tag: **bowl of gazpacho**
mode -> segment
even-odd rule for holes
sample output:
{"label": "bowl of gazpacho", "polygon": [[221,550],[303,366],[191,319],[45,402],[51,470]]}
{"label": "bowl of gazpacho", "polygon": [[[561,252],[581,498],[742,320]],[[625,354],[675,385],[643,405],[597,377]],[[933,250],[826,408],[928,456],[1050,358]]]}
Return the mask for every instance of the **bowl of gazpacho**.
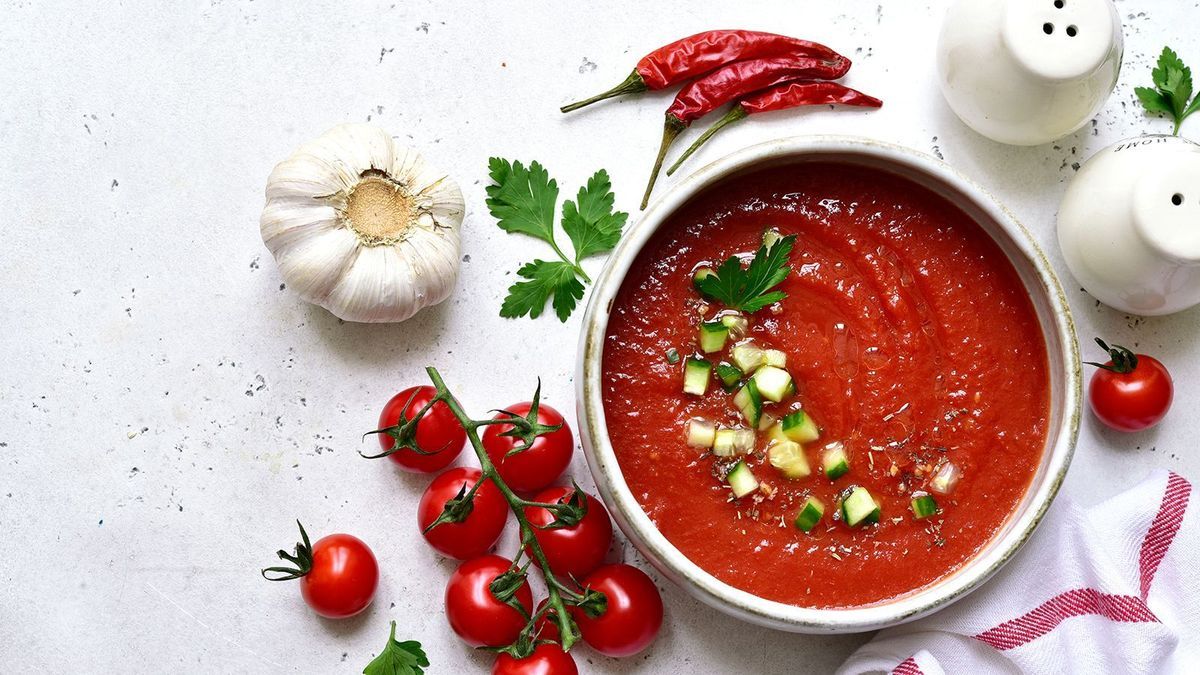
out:
{"label": "bowl of gazpacho", "polygon": [[577,387],[584,450],[598,488],[624,533],[662,573],[721,611],[767,626],[799,632],[853,632],[893,625],[931,613],[973,590],[1001,567],[1034,531],[1065,475],[1077,437],[1081,388],[1077,345],[1069,309],[1055,274],[1030,234],[984,190],[943,163],[915,151],[866,139],[809,136],[749,147],[699,170],[661,198],[625,236],[596,282],[584,321]]}

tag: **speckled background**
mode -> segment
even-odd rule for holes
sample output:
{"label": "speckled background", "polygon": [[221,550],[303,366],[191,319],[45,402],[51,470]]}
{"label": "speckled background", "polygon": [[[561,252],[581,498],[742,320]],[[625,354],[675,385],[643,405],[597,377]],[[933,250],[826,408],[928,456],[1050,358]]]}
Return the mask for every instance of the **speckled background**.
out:
{"label": "speckled background", "polygon": [[[719,26],[768,29],[827,42],[855,59],[849,82],[887,100],[880,112],[810,110],[765,116],[718,135],[698,161],[771,137],[818,132],[857,133],[937,154],[991,189],[1037,234],[1063,278],[1083,336],[1102,335],[1160,356],[1179,383],[1174,413],[1155,431],[1134,435],[1108,434],[1087,417],[1065,494],[1089,504],[1132,484],[1154,465],[1200,478],[1198,453],[1196,310],[1161,319],[1132,318],[1099,306],[1068,277],[1054,241],[1054,216],[1066,183],[1089,154],[1128,135],[1170,129],[1166,121],[1142,117],[1132,94],[1165,41],[1200,65],[1199,5],[1193,0],[1121,0],[1127,58],[1118,89],[1095,121],[1058,143],[1034,148],[1001,147],[970,132],[944,106],[934,81],[934,45],[944,3],[850,2],[310,2],[251,1],[90,3],[6,0],[0,25],[0,267],[3,271],[0,408],[0,672],[358,672],[385,641],[389,618],[426,646],[436,672],[484,672],[491,658],[458,644],[443,620],[441,590],[453,564],[436,557],[417,536],[413,511],[426,480],[356,456],[383,402],[400,388],[423,381],[422,366],[434,364],[475,412],[527,398],[540,375],[550,404],[571,411],[578,320],[506,321],[496,315],[504,289],[538,244],[501,233],[482,207],[488,155],[541,160],[569,194],[597,167],[610,170],[621,208],[635,209],[660,132],[668,93],[620,101],[565,118],[556,106],[621,81],[642,52],[682,35]],[[373,121],[420,148],[461,183],[468,205],[460,280],[453,298],[401,325],[346,325],[286,291],[257,231],[266,175],[299,144],[342,121]],[[634,659],[616,662],[582,648],[576,653],[584,672],[827,672],[867,636],[811,637],[760,630],[708,610],[673,586],[663,585],[669,618],[655,647]],[[264,582],[257,573],[280,546],[291,546],[297,516],[316,534],[347,530],[371,543],[384,569],[377,600],[368,612],[346,622],[319,620],[305,608],[295,587]],[[572,468],[583,486],[592,484],[579,455]],[[642,564],[620,540],[612,556]],[[1184,128],[1200,137],[1200,119]]]}

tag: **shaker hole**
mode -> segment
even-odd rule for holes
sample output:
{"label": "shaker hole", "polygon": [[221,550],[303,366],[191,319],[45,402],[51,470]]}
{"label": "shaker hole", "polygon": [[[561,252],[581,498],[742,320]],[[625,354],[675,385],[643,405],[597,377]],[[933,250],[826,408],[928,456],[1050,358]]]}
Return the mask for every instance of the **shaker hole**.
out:
{"label": "shaker hole", "polygon": [[1173,205],[1177,206],[1181,206],[1184,202],[1184,198],[1182,194],[1177,193],[1172,196],[1171,201]]}
{"label": "shaker hole", "polygon": [[1066,34],[1070,37],[1074,37],[1078,34],[1078,30],[1076,26],[1072,25],[1066,29]]}
{"label": "shaker hole", "polygon": [[1054,31],[1054,25],[1048,22],[1044,23],[1042,28],[1044,33],[1047,35],[1051,35]]}
{"label": "shaker hole", "polygon": [[1055,8],[1059,9],[1063,9],[1065,5],[1065,4],[1064,0],[1055,0],[1054,5]]}

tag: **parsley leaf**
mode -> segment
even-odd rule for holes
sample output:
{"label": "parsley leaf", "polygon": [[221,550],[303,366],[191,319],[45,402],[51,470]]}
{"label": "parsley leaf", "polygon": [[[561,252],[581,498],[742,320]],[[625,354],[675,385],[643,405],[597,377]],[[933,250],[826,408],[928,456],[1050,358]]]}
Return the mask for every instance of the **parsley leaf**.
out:
{"label": "parsley leaf", "polygon": [[392,621],[388,644],[380,654],[365,667],[363,671],[364,675],[424,675],[424,667],[429,667],[430,663],[419,642],[415,641],[408,641],[400,642],[395,639],[396,627],[396,622]]}
{"label": "parsley leaf", "polygon": [[1174,134],[1178,135],[1183,121],[1190,115],[1200,109],[1200,97],[1193,99],[1193,83],[1191,71],[1182,61],[1175,52],[1165,46],[1152,73],[1153,87],[1136,87],[1135,93],[1143,106],[1150,113],[1170,115],[1175,123]]}
{"label": "parsley leaf", "polygon": [[508,295],[503,302],[499,315],[506,318],[518,318],[525,315],[536,318],[541,314],[547,301],[553,298],[553,306],[556,314],[561,321],[565,322],[584,293],[584,284],[577,278],[575,268],[568,262],[536,260],[526,264],[518,270],[517,275],[529,280],[515,283],[508,290]]}
{"label": "parsley leaf", "polygon": [[499,227],[509,233],[520,232],[548,242],[553,242],[553,220],[558,197],[558,185],[549,176],[545,168],[535,161],[531,163],[528,169],[519,162],[512,162],[499,158],[490,158],[489,163],[489,172],[494,183],[486,188],[487,198],[485,202],[493,216],[497,218]]}
{"label": "parsley leaf", "polygon": [[499,314],[509,319],[527,315],[535,319],[542,313],[547,302],[551,302],[557,317],[565,322],[584,295],[584,284],[591,281],[581,265],[582,259],[611,250],[616,246],[628,217],[627,213],[613,210],[615,199],[607,171],[600,170],[596,172],[579,191],[574,201],[565,200],[562,207],[561,226],[574,248],[573,258],[564,253],[555,238],[554,219],[558,196],[558,185],[539,162],[531,162],[527,168],[519,161],[491,158],[489,162],[489,175],[494,183],[486,188],[488,209],[504,231],[532,236],[549,244],[559,259],[555,261],[536,260],[521,267],[517,273],[522,279],[510,287]]}
{"label": "parsley leaf", "polygon": [[796,240],[795,234],[780,239],[770,246],[764,245],[760,246],[748,268],[743,268],[740,258],[735,255],[729,258],[712,274],[699,279],[696,284],[701,293],[724,304],[728,308],[753,313],[786,298],[786,293],[769,290],[781,282],[790,274],[789,257]]}
{"label": "parsley leaf", "polygon": [[608,174],[603,169],[596,172],[579,191],[576,202],[565,201],[562,210],[562,227],[572,242],[577,260],[612,249],[618,241],[629,214],[622,212],[613,212],[614,196]]}

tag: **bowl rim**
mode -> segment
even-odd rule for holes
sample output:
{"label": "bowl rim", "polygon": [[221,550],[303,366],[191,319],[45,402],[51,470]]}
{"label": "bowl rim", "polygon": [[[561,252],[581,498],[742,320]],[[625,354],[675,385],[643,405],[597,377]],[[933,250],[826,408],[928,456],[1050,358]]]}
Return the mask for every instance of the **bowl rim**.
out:
{"label": "bowl rim", "polygon": [[[836,633],[869,631],[913,620],[949,605],[981,585],[1004,565],[1033,533],[1058,491],[1068,469],[1078,435],[1082,396],[1081,368],[1074,325],[1066,296],[1049,262],[1029,231],[986,190],[943,162],[909,148],[872,139],[848,136],[819,135],[788,137],[749,146],[717,160],[689,175],[660,197],[625,234],[594,282],[581,329],[578,368],[576,376],[578,417],[584,454],[597,487],[623,533],[660,572],[713,608],[754,623],[793,632]],[[1061,419],[1048,425],[1048,437],[1057,439],[1048,449],[1045,469],[1027,491],[1021,508],[1010,517],[1009,526],[955,572],[930,586],[882,603],[860,607],[829,609],[809,608],[768,600],[723,582],[687,558],[657,529],[628,488],[608,437],[600,383],[604,340],[612,304],[630,267],[650,237],[685,203],[723,178],[764,165],[801,161],[823,155],[857,155],[925,176],[929,189],[950,188],[998,225],[1010,240],[1006,255],[1014,248],[1028,261],[1041,284],[1040,290],[1023,283],[1031,298],[1041,291],[1053,317],[1053,326],[1043,325],[1043,335],[1056,335],[1063,363],[1056,372],[1051,351],[1052,406],[1055,378],[1061,379],[1063,403]]]}

